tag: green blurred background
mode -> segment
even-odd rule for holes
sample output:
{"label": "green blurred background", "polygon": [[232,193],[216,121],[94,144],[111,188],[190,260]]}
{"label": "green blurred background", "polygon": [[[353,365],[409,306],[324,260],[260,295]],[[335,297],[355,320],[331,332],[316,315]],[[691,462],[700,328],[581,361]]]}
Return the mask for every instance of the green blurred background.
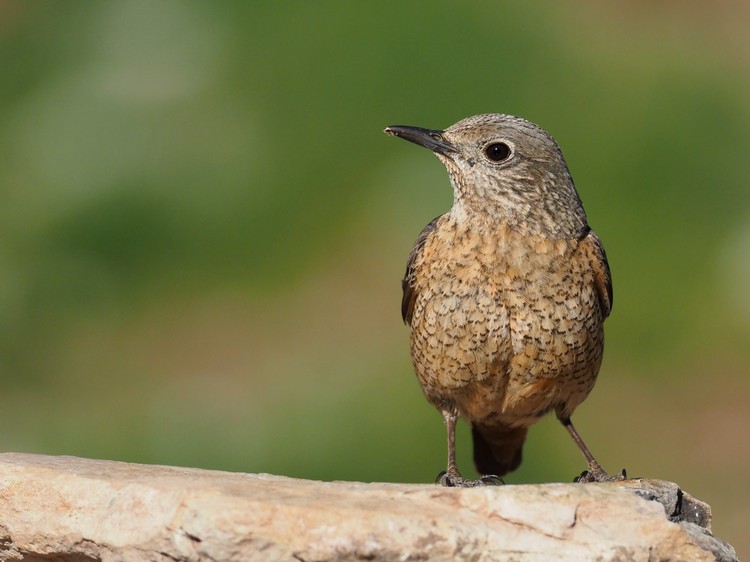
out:
{"label": "green blurred background", "polygon": [[[713,506],[715,533],[750,554],[750,490],[745,479],[750,469],[750,191],[748,185],[750,142],[750,4],[739,2],[489,2],[336,2],[54,1],[2,0],[0,12],[0,449],[280,474],[304,478],[430,482],[445,463],[443,421],[420,394],[408,357],[407,330],[400,321],[400,281],[408,251],[422,226],[449,207],[452,196],[444,169],[430,154],[381,133],[386,124],[408,124],[439,128],[478,112],[503,112],[521,115],[547,128],[562,145],[591,222],[605,243],[614,275],[615,307],[607,326],[607,351],[598,386],[573,419],[607,469],[675,481]],[[584,467],[579,451],[553,418],[532,429],[523,466],[508,482],[568,481]],[[470,466],[468,432],[463,426],[459,437],[462,466]]]}

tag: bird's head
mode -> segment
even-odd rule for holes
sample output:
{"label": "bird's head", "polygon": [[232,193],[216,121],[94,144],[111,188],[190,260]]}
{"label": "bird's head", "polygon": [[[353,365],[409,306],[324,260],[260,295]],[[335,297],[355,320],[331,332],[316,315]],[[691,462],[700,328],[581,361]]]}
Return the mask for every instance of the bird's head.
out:
{"label": "bird's head", "polygon": [[517,117],[500,114],[483,114],[464,119],[444,130],[427,129],[408,126],[392,126],[385,129],[385,133],[400,137],[432,150],[447,168],[454,191],[454,204],[451,212],[458,218],[477,219],[502,223],[529,233],[541,232],[556,237],[573,237],[581,235],[587,228],[585,213],[562,154],[555,140],[539,126]]}

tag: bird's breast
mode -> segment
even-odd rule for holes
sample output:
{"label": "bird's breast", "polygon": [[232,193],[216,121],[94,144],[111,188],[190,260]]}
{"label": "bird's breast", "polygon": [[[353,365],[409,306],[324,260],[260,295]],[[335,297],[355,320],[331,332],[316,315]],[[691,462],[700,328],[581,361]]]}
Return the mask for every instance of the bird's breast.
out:
{"label": "bird's breast", "polygon": [[516,403],[535,408],[529,394],[543,394],[539,409],[548,408],[557,398],[559,387],[548,381],[595,377],[600,359],[603,336],[601,328],[602,319],[594,286],[593,273],[577,253],[577,240],[559,240],[535,236],[523,236],[506,228],[492,230],[466,229],[449,222],[439,226],[428,240],[415,264],[415,281],[418,293],[412,321],[412,355],[422,387],[457,389],[478,384],[511,409]]}

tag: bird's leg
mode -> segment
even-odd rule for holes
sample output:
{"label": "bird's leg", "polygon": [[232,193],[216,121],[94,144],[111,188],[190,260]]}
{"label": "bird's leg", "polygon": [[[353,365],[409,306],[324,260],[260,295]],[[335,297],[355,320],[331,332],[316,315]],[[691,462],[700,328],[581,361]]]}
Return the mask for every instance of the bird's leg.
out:
{"label": "bird's leg", "polygon": [[447,470],[440,473],[437,478],[436,482],[446,487],[474,487],[479,486],[505,484],[500,477],[492,475],[486,475],[477,480],[467,480],[462,477],[457,467],[455,441],[455,432],[458,415],[454,407],[447,407],[441,410],[446,427],[447,433],[448,459]]}
{"label": "bird's leg", "polygon": [[455,445],[455,434],[457,415],[455,408],[451,407],[446,407],[440,411],[445,423],[447,434],[448,462],[446,471],[442,472],[438,475],[437,482],[447,487],[460,486],[464,481],[457,467]]}
{"label": "bird's leg", "polygon": [[607,474],[592,454],[575,428],[569,416],[565,417],[557,415],[560,421],[567,430],[583,454],[588,464],[588,469],[575,479],[575,481],[584,483],[591,482],[611,482],[627,479],[625,468],[619,474],[611,476]]}

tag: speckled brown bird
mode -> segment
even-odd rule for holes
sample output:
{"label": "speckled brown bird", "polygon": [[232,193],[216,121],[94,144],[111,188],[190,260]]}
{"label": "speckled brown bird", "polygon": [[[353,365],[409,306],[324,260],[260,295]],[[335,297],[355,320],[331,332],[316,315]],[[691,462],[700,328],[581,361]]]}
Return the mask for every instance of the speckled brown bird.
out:
{"label": "speckled brown bird", "polygon": [[[465,118],[444,131],[393,125],[384,131],[432,150],[448,170],[454,194],[452,209],[423,228],[409,256],[403,284],[402,317],[410,328],[411,357],[425,396],[444,416],[448,437],[448,467],[439,480],[447,486],[471,486],[493,481],[520,466],[527,428],[553,410],[582,451],[589,465],[581,481],[610,479],[587,448],[571,422],[571,414],[592,390],[602,361],[604,340],[603,323],[612,309],[611,273],[601,241],[588,224],[585,212],[557,142],[540,127],[521,118],[499,114],[486,114]],[[478,481],[464,480],[457,467],[455,455],[455,428],[458,415],[471,424],[476,469],[484,476]]]}

